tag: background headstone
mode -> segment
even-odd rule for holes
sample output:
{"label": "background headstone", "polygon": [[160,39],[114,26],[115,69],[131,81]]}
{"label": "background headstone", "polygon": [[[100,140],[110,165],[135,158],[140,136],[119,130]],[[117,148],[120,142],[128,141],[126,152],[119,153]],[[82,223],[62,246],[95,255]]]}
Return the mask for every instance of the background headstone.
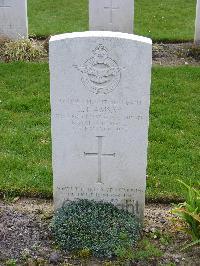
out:
{"label": "background headstone", "polygon": [[17,39],[24,38],[28,37],[28,29],[27,8],[27,0],[0,0],[0,37],[3,36],[13,39]]}
{"label": "background headstone", "polygon": [[146,175],[150,92],[152,49],[151,39],[123,33],[103,32],[93,32],[65,34],[52,37],[50,41],[50,65],[51,87],[52,131],[53,155],[54,199],[56,208],[61,206],[63,201],[84,198],[100,201],[110,202],[120,207],[135,213],[142,218],[145,199]]}
{"label": "background headstone", "polygon": [[196,13],[196,18],[195,33],[195,44],[196,44],[200,45],[200,0],[197,0]]}
{"label": "background headstone", "polygon": [[89,0],[89,29],[92,31],[113,31],[118,32],[133,33],[134,10],[134,0]]}

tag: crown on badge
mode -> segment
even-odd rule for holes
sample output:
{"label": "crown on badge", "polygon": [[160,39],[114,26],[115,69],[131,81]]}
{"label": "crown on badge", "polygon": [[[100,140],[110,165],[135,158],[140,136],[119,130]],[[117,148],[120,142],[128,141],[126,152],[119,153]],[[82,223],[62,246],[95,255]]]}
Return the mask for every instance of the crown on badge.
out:
{"label": "crown on badge", "polygon": [[93,52],[98,55],[100,56],[103,55],[108,52],[106,48],[101,44],[99,44],[98,47],[95,48]]}

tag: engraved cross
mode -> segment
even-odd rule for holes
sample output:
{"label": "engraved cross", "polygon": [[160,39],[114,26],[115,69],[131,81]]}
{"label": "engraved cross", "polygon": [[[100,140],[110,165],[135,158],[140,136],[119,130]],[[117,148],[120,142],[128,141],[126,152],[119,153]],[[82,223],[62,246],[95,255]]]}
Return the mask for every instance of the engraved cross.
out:
{"label": "engraved cross", "polygon": [[98,160],[98,179],[97,181],[98,183],[102,183],[102,157],[105,156],[110,156],[115,157],[115,153],[110,154],[102,153],[103,136],[97,136],[98,142],[98,152],[96,153],[88,153],[84,152],[84,155],[87,156],[97,156]]}
{"label": "engraved cross", "polygon": [[110,22],[112,25],[113,19],[113,11],[119,9],[119,7],[114,7],[113,4],[113,0],[108,0],[110,1],[110,5],[109,6],[105,6],[104,9],[108,9],[110,12]]}

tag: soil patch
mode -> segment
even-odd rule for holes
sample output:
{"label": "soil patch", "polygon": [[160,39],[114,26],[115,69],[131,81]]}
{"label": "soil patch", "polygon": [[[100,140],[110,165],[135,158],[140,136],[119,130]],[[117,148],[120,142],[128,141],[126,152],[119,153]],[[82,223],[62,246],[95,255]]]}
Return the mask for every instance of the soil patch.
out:
{"label": "soil patch", "polygon": [[[0,265],[2,266],[12,259],[16,261],[16,265],[91,265],[106,265],[105,262],[94,260],[87,260],[86,264],[85,264],[79,259],[72,259],[71,255],[65,252],[58,251],[52,237],[50,227],[50,223],[53,213],[53,205],[52,201],[32,199],[16,199],[16,203],[7,203],[0,200]],[[159,258],[151,258],[147,261],[136,261],[126,265],[143,265],[141,266],[150,265],[199,265],[200,247],[196,247],[189,251],[181,252],[180,249],[188,239],[187,236],[174,230],[174,225],[172,221],[173,216],[170,211],[171,207],[170,205],[152,204],[147,204],[145,212],[145,216],[144,237],[147,237],[158,248],[162,251],[163,255]],[[63,264],[63,262],[67,263],[69,264]],[[42,264],[37,264],[39,262]]]}
{"label": "soil patch", "polygon": [[[174,66],[189,65],[200,66],[200,49],[194,47],[194,45],[191,41],[187,43],[158,43],[153,44],[153,65],[170,66]],[[196,50],[199,54],[199,58],[195,52]]]}
{"label": "soil patch", "polygon": [[[187,65],[200,66],[200,47],[194,47],[194,45],[191,41],[186,43],[154,43],[153,46],[153,53],[152,57],[153,61],[153,65],[168,66],[176,66]],[[49,38],[45,39],[47,40],[34,40],[39,43],[37,44],[42,44],[46,51],[47,51],[47,55],[46,57],[38,58],[37,61],[39,62],[44,61],[48,62],[48,46]],[[6,39],[0,39],[0,62],[5,62],[6,58],[4,56],[4,45],[6,41]]]}

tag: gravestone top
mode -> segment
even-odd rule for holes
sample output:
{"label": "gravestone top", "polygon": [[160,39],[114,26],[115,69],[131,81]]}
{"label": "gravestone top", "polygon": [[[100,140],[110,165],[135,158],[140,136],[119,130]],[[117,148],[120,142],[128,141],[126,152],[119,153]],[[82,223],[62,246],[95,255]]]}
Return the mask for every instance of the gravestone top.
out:
{"label": "gravestone top", "polygon": [[87,31],[85,32],[80,32],[66,33],[53,36],[51,36],[50,41],[50,43],[56,41],[58,41],[68,39],[81,38],[90,37],[109,38],[116,38],[130,40],[134,41],[148,44],[152,44],[152,40],[150,38],[137,35],[130,34],[126,33],[118,32],[98,31]]}
{"label": "gravestone top", "polygon": [[150,39],[125,33],[105,32],[94,32],[69,33],[51,37],[49,49],[51,86],[52,136],[53,169],[54,181],[54,200],[56,209],[65,201],[85,198],[91,200],[110,202],[119,207],[135,213],[139,218],[143,216],[145,197],[148,133],[152,52],[152,43]]}
{"label": "gravestone top", "polygon": [[100,0],[102,1],[96,0],[89,0],[89,29],[92,31],[113,31],[118,32],[133,33],[134,8],[134,0]]}
{"label": "gravestone top", "polygon": [[28,36],[28,29],[27,8],[27,0],[0,0],[0,37],[6,37],[12,39],[16,39],[27,38]]}

